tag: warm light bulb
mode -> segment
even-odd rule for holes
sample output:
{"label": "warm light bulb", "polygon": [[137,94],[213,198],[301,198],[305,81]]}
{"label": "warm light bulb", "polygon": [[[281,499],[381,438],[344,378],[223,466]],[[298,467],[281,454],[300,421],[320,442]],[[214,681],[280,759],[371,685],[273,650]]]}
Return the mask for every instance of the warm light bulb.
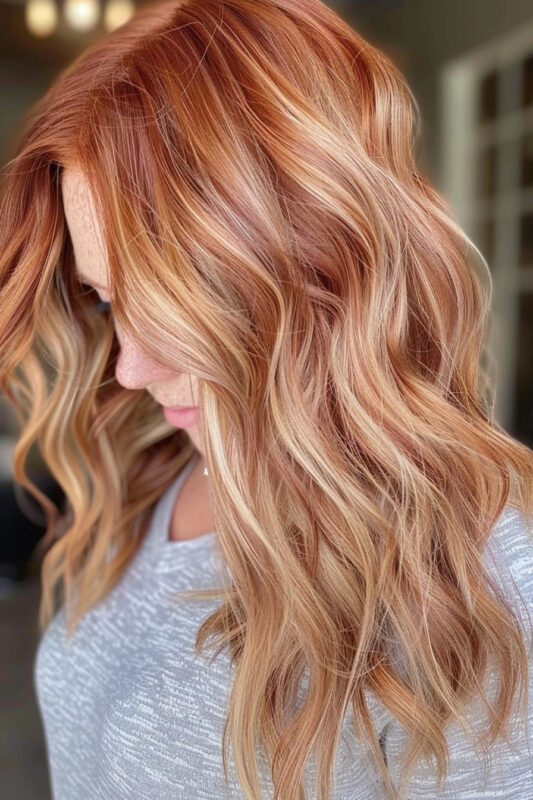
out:
{"label": "warm light bulb", "polygon": [[68,23],[73,29],[81,31],[87,31],[95,27],[100,17],[101,9],[98,0],[65,0],[63,8],[65,18]]}
{"label": "warm light bulb", "polygon": [[28,30],[35,36],[40,37],[45,37],[50,35],[56,28],[58,19],[58,11],[54,0],[28,0],[25,9],[25,19]]}
{"label": "warm light bulb", "polygon": [[135,8],[134,3],[130,0],[109,0],[104,9],[104,22],[105,28],[109,31],[113,30],[128,21],[133,15]]}

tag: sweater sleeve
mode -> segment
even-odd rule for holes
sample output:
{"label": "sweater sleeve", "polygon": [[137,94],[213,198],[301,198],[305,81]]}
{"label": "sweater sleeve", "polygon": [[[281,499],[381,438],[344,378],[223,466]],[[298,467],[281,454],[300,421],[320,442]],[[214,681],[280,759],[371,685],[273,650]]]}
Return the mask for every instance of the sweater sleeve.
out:
{"label": "sweater sleeve", "polygon": [[[473,729],[473,734],[466,734],[458,722],[449,723],[445,731],[449,752],[447,775],[438,790],[435,759],[419,761],[407,785],[406,800],[533,800],[533,622],[533,533],[523,514],[507,506],[491,532],[484,556],[485,566],[511,602],[524,629],[529,657],[529,697],[523,697],[509,724],[509,746],[500,737],[493,745],[487,757],[475,748],[477,736],[488,727],[487,711],[481,699],[469,707],[467,718]],[[388,768],[395,786],[399,788],[401,769],[409,739],[404,728],[393,718],[386,725],[382,733]],[[491,674],[486,687],[487,696],[492,705],[497,695],[499,676]]]}

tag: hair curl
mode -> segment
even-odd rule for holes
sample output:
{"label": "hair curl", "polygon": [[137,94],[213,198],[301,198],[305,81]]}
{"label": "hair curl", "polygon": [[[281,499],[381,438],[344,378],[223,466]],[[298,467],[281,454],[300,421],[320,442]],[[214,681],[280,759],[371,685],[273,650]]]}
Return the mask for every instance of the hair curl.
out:
{"label": "hair curl", "polygon": [[[526,686],[527,656],[513,612],[482,566],[483,547],[506,502],[533,516],[533,453],[495,422],[493,382],[483,361],[493,283],[484,259],[455,221],[443,198],[415,168],[414,147],[420,111],[396,65],[319,0],[194,0],[152,4],[83,52],[57,79],[27,117],[16,156],[3,169],[0,241],[0,373],[2,389],[16,410],[22,427],[14,457],[15,479],[36,497],[47,513],[40,625],[46,628],[62,590],[72,634],[81,616],[117,583],[143,538],[155,503],[195,452],[188,437],[167,424],[150,395],[121,388],[113,376],[117,347],[112,321],[90,313],[90,299],[76,280],[60,189],[61,169],[78,167],[89,181],[105,236],[114,315],[139,345],[154,354],[173,352],[164,364],[199,376],[199,400],[217,533],[233,584],[214,595],[223,601],[198,629],[195,653],[202,654],[209,636],[220,650],[228,644],[236,668],[227,721],[240,781],[250,800],[260,799],[255,756],[256,730],[269,753],[277,799],[303,798],[302,770],[314,747],[319,755],[319,800],[326,800],[342,719],[350,705],[361,742],[367,736],[390,797],[396,797],[365,702],[370,690],[412,735],[407,773],[420,755],[436,754],[440,780],[445,774],[445,725],[461,716],[494,662],[505,676],[488,734],[503,735],[520,677]],[[34,442],[69,501],[64,517],[26,475],[25,460]],[[304,676],[310,678],[305,701],[291,718],[285,710]],[[393,647],[406,659],[402,671]]]}

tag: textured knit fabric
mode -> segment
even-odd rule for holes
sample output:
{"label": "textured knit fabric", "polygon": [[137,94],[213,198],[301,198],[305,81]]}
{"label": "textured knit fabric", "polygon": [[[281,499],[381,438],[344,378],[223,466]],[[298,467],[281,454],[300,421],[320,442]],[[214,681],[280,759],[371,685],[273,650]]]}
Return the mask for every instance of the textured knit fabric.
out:
{"label": "textured knit fabric", "polygon": [[[63,607],[59,610],[39,643],[34,666],[34,682],[43,723],[54,800],[188,800],[243,799],[230,749],[228,785],[224,781],[221,745],[229,689],[234,673],[225,650],[210,664],[208,658],[193,655],[196,628],[221,601],[172,600],[169,595],[175,590],[206,587],[229,582],[229,574],[218,553],[216,531],[185,541],[169,541],[169,526],[178,491],[195,462],[193,458],[159,500],[145,538],[123,578],[99,604],[85,614],[72,640],[67,643]],[[450,749],[449,776],[438,793],[434,766],[423,762],[409,784],[408,800],[533,800],[533,669],[532,665],[528,711],[530,730],[516,726],[510,747],[499,741],[492,753],[489,774],[483,772],[484,763],[459,725],[450,725],[445,735]],[[491,535],[486,562],[527,627],[533,608],[533,536],[520,513],[506,506]],[[369,749],[357,739],[350,712],[346,712],[333,772],[332,800],[381,800],[385,797],[380,778],[369,760]],[[394,780],[398,782],[402,750],[406,742],[403,729],[370,691],[365,698]],[[262,798],[273,798],[273,787],[263,753],[259,751]],[[308,800],[315,799],[316,760],[313,756],[306,769]],[[477,732],[486,724],[485,712],[477,711],[468,717]],[[528,641],[531,665],[533,661],[531,637]]]}

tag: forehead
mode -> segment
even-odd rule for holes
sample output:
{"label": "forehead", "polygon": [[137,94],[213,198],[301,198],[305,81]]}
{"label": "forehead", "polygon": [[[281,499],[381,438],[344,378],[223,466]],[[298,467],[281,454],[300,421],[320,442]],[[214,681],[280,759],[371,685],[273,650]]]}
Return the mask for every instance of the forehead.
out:
{"label": "forehead", "polygon": [[100,226],[97,219],[95,205],[87,181],[81,172],[73,169],[64,169],[62,173],[61,186],[66,220],[73,246],[77,268],[82,275],[92,279],[96,283],[106,284],[107,276],[107,269],[105,261],[105,251]]}

